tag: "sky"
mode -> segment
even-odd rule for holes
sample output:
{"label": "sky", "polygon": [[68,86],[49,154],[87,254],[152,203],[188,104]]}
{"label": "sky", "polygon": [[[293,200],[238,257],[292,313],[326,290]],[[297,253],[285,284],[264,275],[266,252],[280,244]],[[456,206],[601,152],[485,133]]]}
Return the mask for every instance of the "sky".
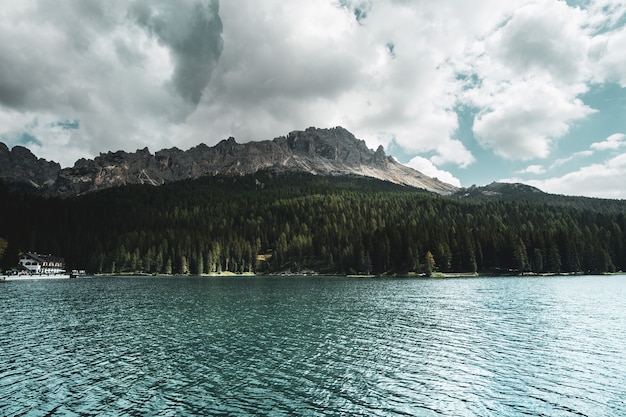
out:
{"label": "sky", "polygon": [[551,193],[626,199],[626,41],[626,0],[288,0],[121,0],[104,2],[100,0],[0,0],[0,142],[28,147],[36,156],[71,167],[78,158],[92,158],[108,151],[171,148],[188,149],[201,143],[212,145],[232,135],[239,143],[270,139],[312,126],[320,128],[343,126],[373,149],[382,144],[387,154],[425,174],[458,186],[486,185],[494,181],[522,182]]}

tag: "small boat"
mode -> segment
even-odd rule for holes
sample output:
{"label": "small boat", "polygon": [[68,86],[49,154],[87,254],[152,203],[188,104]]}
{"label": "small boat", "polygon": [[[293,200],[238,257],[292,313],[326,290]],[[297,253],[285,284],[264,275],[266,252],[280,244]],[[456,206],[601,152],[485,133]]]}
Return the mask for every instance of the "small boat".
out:
{"label": "small boat", "polygon": [[73,269],[69,276],[71,278],[77,278],[81,276],[85,276],[86,274],[85,270],[77,270]]}

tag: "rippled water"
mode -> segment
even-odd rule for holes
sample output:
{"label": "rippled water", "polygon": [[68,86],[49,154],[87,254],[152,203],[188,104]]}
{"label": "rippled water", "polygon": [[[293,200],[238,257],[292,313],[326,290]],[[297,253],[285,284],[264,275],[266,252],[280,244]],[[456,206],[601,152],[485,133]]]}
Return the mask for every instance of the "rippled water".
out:
{"label": "rippled water", "polygon": [[0,284],[0,416],[234,415],[313,416],[353,415],[382,416],[622,416],[626,415],[626,276],[588,277],[440,279],[356,279],[331,277],[175,278],[88,278],[75,280],[10,282]]}

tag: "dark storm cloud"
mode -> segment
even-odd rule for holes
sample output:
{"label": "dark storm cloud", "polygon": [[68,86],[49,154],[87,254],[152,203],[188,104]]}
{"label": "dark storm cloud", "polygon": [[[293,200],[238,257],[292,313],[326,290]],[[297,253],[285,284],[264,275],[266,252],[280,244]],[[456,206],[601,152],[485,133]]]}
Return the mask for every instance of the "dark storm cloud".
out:
{"label": "dark storm cloud", "polygon": [[218,0],[134,0],[105,2],[98,0],[65,0],[61,3],[44,0],[26,0],[18,2],[5,2],[0,12],[0,139],[11,145],[27,143],[40,155],[70,165],[79,157],[113,149],[143,147],[147,143],[167,147],[175,138],[174,132],[195,112],[220,58],[223,49],[222,28]]}
{"label": "dark storm cloud", "polygon": [[145,66],[145,52],[134,38],[118,38],[121,27],[128,23],[139,26],[169,51],[173,67],[169,86],[172,92],[193,106],[190,111],[197,106],[223,51],[222,28],[218,0],[180,2],[139,0],[124,6],[89,0],[67,0],[62,8],[48,1],[37,2],[27,22],[12,21],[12,26],[0,27],[0,89],[0,103],[10,108],[23,110],[47,109],[64,104],[77,109],[84,108],[91,89],[84,89],[85,85],[95,84],[98,79],[110,78],[121,71],[102,48],[103,39],[111,38],[118,59],[125,68]]}
{"label": "dark storm cloud", "polygon": [[175,66],[171,81],[173,88],[181,97],[194,105],[198,104],[223,51],[222,24],[219,14],[219,2],[214,0],[208,3],[197,2],[188,8],[182,8],[168,1],[157,3],[145,0],[136,2],[130,10],[131,15],[137,23],[145,28],[158,39],[161,44],[169,48]]}

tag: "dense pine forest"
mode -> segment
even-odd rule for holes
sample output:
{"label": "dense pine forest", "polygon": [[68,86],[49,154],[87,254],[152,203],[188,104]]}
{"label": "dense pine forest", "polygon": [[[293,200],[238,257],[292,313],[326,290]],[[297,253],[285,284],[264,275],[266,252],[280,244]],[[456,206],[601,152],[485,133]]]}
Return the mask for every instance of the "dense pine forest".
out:
{"label": "dense pine forest", "polygon": [[506,274],[533,273],[602,273],[626,270],[626,203],[622,201],[536,196],[531,201],[523,198],[489,199],[448,197],[363,177],[334,177],[263,172],[252,175],[210,177],[159,186],[126,186],[77,197],[44,199],[10,192],[0,184],[0,252],[5,252],[0,262],[3,269],[15,266],[20,251],[36,251],[65,257],[68,268],[84,269],[93,273],[135,273],[198,274],[229,271],[266,273],[311,271],[344,274],[390,274],[456,272]]}

